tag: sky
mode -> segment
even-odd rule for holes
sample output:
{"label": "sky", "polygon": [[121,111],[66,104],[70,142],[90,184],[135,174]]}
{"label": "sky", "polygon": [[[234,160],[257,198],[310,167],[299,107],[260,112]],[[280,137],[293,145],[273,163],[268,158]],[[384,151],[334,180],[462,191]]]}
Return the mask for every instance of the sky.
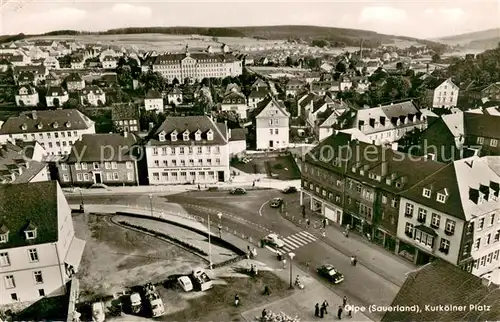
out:
{"label": "sky", "polygon": [[95,31],[126,27],[169,26],[192,26],[215,27],[268,25],[314,25],[371,30],[382,33],[429,39],[495,28],[500,28],[500,0],[433,0],[391,1],[327,0],[318,2],[296,1],[242,1],[238,0],[214,1],[199,0],[175,1],[166,0],[125,2],[112,0],[103,1],[93,0],[0,0],[0,34],[35,34],[64,29]]}

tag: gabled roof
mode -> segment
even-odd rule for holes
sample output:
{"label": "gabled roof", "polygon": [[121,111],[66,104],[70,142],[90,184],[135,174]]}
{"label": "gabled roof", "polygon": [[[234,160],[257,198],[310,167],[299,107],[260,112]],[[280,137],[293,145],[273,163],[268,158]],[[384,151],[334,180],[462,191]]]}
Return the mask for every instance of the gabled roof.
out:
{"label": "gabled roof", "polygon": [[[0,184],[4,181],[7,183],[25,183],[29,182],[40,172],[45,169],[46,165],[40,162],[31,159],[33,150],[32,148],[25,148],[27,145],[18,145],[10,143],[7,143],[0,145]],[[27,152],[31,152],[31,156],[27,153]]]}
{"label": "gabled roof", "polygon": [[283,102],[275,99],[272,95],[268,95],[264,100],[258,103],[256,108],[249,113],[251,114],[250,118],[252,118],[259,117],[261,113],[268,105],[272,104],[278,108],[285,116],[289,116],[289,114]]}
{"label": "gabled roof", "polygon": [[[9,232],[8,243],[0,243],[0,250],[4,249],[57,242],[58,238],[58,186],[57,181],[49,181],[45,182],[28,183],[9,185],[0,185],[0,227],[5,227]],[[37,229],[37,235],[35,239],[31,240],[26,240],[24,231],[31,222],[36,223]]]}
{"label": "gabled roof", "polygon": [[27,89],[27,95],[30,95],[37,94],[37,92],[35,88],[29,85],[24,85],[26,86],[21,86],[19,89],[19,93],[20,91],[20,90],[24,88],[25,89]]}
{"label": "gabled roof", "polygon": [[492,115],[469,113],[465,112],[464,115],[464,120],[465,132],[467,135],[471,135],[479,137],[483,137],[500,139],[500,131],[499,127],[500,121],[500,116]]}
{"label": "gabled roof", "polygon": [[443,121],[446,125],[454,137],[459,137],[465,135],[464,117],[464,113],[460,112],[461,113],[455,113],[451,114],[443,115],[441,117]]}
{"label": "gabled roof", "polygon": [[299,104],[302,108],[307,106],[308,105],[312,102],[313,102],[316,97],[316,94],[312,93],[310,93],[306,95],[306,97],[301,100]]}
{"label": "gabled roof", "polygon": [[18,82],[33,82],[35,78],[35,76],[32,72],[24,71],[20,73],[18,77]]}
{"label": "gabled roof", "polygon": [[234,91],[239,92],[241,92],[241,90],[240,86],[234,83],[231,83],[227,85],[225,92],[225,94],[227,94]]}
{"label": "gabled roof", "polygon": [[[200,130],[201,133],[201,141],[196,141],[195,145],[223,145],[228,143],[228,130],[225,124],[215,123],[209,116],[183,116],[181,117],[167,117],[163,123],[151,132],[147,141],[147,145],[186,145],[191,143],[195,138],[195,133]],[[189,143],[183,140],[182,134],[187,130],[189,133]],[[165,141],[160,143],[159,139],[159,133],[165,133]],[[175,131],[177,134],[177,141],[172,141],[170,135]],[[213,140],[207,140],[207,133],[211,130],[213,134]]]}
{"label": "gabled roof", "polygon": [[[393,301],[390,307],[406,307],[417,306],[421,308],[420,312],[400,311],[395,311],[385,313],[381,321],[385,322],[438,321],[497,321],[500,315],[500,290],[494,286],[489,287],[484,285],[481,278],[473,275],[458,267],[439,259],[435,260],[413,272],[409,273],[406,280]],[[448,310],[424,310],[426,304],[433,307],[446,306],[464,307],[463,310],[452,309]],[[469,308],[473,304],[485,305],[488,309],[484,310],[474,310]]]}
{"label": "gabled roof", "polygon": [[232,102],[232,100],[236,100],[236,102],[241,102],[241,104],[245,104],[246,102],[246,98],[243,93],[230,91],[231,92],[226,93],[222,100],[222,104],[231,104]]}
{"label": "gabled roof", "polygon": [[266,97],[269,93],[270,92],[266,89],[268,88],[261,88],[263,87],[256,89],[252,90],[250,94],[249,93],[249,98],[262,98]]}
{"label": "gabled roof", "polygon": [[[111,133],[109,134],[83,134],[81,139],[76,142],[75,143],[67,160],[68,163],[81,162],[96,162],[104,160],[122,162],[136,160],[132,154],[132,148],[137,142],[137,138],[134,134],[130,133],[126,137],[119,134]],[[106,150],[102,148],[106,146]]]}
{"label": "gabled roof", "polygon": [[178,87],[173,87],[168,93],[167,95],[179,95],[183,94],[182,90]]}
{"label": "gabled roof", "polygon": [[65,89],[60,86],[53,86],[55,87],[50,87],[48,88],[46,93],[46,97],[58,97],[67,95],[67,93]]}
{"label": "gabled roof", "polygon": [[146,99],[161,99],[162,97],[161,93],[159,91],[155,90],[149,90],[146,95],[145,98]]}

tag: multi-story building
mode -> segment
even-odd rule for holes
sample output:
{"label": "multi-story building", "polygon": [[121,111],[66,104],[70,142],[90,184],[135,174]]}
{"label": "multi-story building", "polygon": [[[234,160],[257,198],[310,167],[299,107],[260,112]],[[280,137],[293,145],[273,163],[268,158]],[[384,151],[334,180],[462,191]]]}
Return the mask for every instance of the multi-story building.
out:
{"label": "multi-story building", "polygon": [[183,101],[183,94],[181,89],[175,86],[167,93],[167,100],[169,104],[176,105],[181,104]]}
{"label": "multi-story building", "polygon": [[112,106],[111,117],[116,131],[121,132],[138,132],[140,129],[140,113],[138,107],[131,104],[123,103],[125,104],[115,104]]}
{"label": "multi-story building", "polygon": [[34,78],[33,82],[34,84],[38,84],[45,80],[47,75],[49,74],[49,71],[45,66],[41,65],[28,65],[24,66],[15,66],[13,70],[14,72],[14,78],[17,82],[18,76],[23,72],[28,72],[33,74]]}
{"label": "multi-story building", "polygon": [[304,204],[304,197],[308,198],[310,208],[321,213],[333,222],[349,226],[392,251],[396,251],[400,198],[400,193],[416,184],[424,178],[436,172],[446,165],[423,158],[415,158],[384,147],[371,144],[355,139],[353,134],[340,132],[327,138],[311,151],[305,159],[302,175],[302,189],[300,198],[301,204]]}
{"label": "multi-story building", "polygon": [[116,58],[111,56],[106,56],[101,60],[103,68],[106,69],[115,69],[117,68],[117,64],[118,62]]}
{"label": "multi-story building", "polygon": [[46,87],[51,87],[60,86],[61,84],[61,79],[53,72],[49,72],[49,73],[46,77],[45,83]]}
{"label": "multi-story building", "polygon": [[15,97],[16,105],[20,107],[29,107],[36,106],[39,102],[39,97],[38,93],[35,88],[29,85],[25,86],[23,86],[19,88],[18,94]]}
{"label": "multi-story building", "polygon": [[102,89],[97,86],[93,85],[85,87],[79,94],[81,105],[102,106],[106,103],[106,97],[105,93]]}
{"label": "multi-story building", "polygon": [[483,89],[481,91],[481,98],[485,98],[490,100],[493,101],[500,101],[500,82],[496,82],[489,85]]}
{"label": "multi-story building", "polygon": [[45,152],[41,145],[35,141],[31,142],[18,142],[13,143],[9,142],[0,144],[0,184],[23,183],[46,181],[50,180],[50,175],[48,165],[47,163],[43,162],[43,155]]}
{"label": "multi-story building", "polygon": [[60,107],[66,102],[69,100],[69,95],[68,93],[65,89],[60,86],[56,87],[48,87],[45,99],[46,97],[46,103],[47,107]]}
{"label": "multi-story building", "polygon": [[71,63],[71,69],[84,69],[85,65],[85,61],[82,57],[78,56],[74,56],[76,57],[72,57],[71,60],[70,65]]}
{"label": "multi-story building", "polygon": [[134,149],[141,149],[135,146],[137,142],[137,137],[130,133],[124,132],[123,135],[111,133],[112,134],[84,134],[74,145],[71,152],[66,160],[58,164],[58,173],[59,181],[62,186],[89,186],[93,184],[120,185],[138,185],[138,175],[136,157],[134,153]]}
{"label": "multi-story building", "polygon": [[78,73],[71,73],[66,79],[67,88],[69,92],[79,91],[84,89],[85,87],[85,82],[82,78]]}
{"label": "multi-story building", "polygon": [[305,83],[297,79],[292,79],[288,81],[285,86],[285,91],[286,97],[295,97],[299,92],[303,91],[305,84]]}
{"label": "multi-story building", "polygon": [[266,87],[262,87],[254,88],[250,93],[248,97],[248,105],[250,109],[255,109],[259,103],[263,101],[270,93],[266,83]]}
{"label": "multi-story building", "polygon": [[225,95],[222,99],[221,106],[221,111],[233,111],[237,113],[241,120],[247,120],[247,111],[248,107],[246,101],[246,97],[242,93],[235,91],[231,91]]}
{"label": "multi-story building", "polygon": [[13,304],[18,302],[35,301],[47,296],[54,296],[66,294],[66,284],[78,270],[86,242],[75,237],[70,208],[60,187],[56,181],[42,182],[0,186],[0,246],[0,305]]}
{"label": "multi-story building", "polygon": [[190,53],[187,47],[184,53],[159,55],[153,64],[153,71],[161,73],[170,84],[176,79],[181,82],[190,81],[188,82],[200,81],[204,78],[224,78],[229,76],[234,77],[238,76],[242,74],[242,62],[229,53],[219,53],[213,54],[202,52],[194,53]]}
{"label": "multi-story building", "polygon": [[71,148],[76,141],[81,138],[82,134],[95,134],[95,123],[76,109],[66,109],[64,110],[51,110],[24,112],[16,117],[10,117],[1,125],[0,132],[0,142],[6,142],[9,140],[36,141],[40,143],[48,155],[55,155],[61,156],[70,153]]}
{"label": "multi-story building", "polygon": [[153,185],[166,184],[209,183],[224,182],[230,178],[229,161],[229,130],[226,124],[215,123],[209,116],[187,116],[185,117],[169,117],[157,128],[151,132],[145,146],[145,151],[149,183]]}
{"label": "multi-story building", "polygon": [[42,64],[50,70],[56,69],[60,69],[60,64],[57,58],[52,56],[48,56],[50,57],[45,58]]}
{"label": "multi-story building", "polygon": [[163,112],[164,108],[163,98],[161,93],[155,90],[150,90],[146,95],[144,100],[145,110],[147,111],[151,110],[155,110],[159,112]]}
{"label": "multi-story building", "polygon": [[459,87],[453,83],[451,79],[447,79],[433,89],[432,96],[432,107],[437,108],[447,108],[456,107],[457,105],[459,91]]}
{"label": "multi-story building", "polygon": [[259,103],[255,109],[251,111],[249,117],[254,123],[256,134],[256,147],[258,150],[279,149],[288,147],[289,143],[289,118],[290,116],[283,102],[276,100],[273,96],[269,95],[268,97]]}
{"label": "multi-story building", "polygon": [[417,184],[401,193],[402,197],[398,227],[398,236],[400,240],[399,252],[403,251],[418,264],[425,264],[433,258],[439,258],[461,267],[478,276],[483,276],[489,274],[494,270],[498,270],[499,264],[500,242],[500,204],[499,200],[500,168],[500,157],[472,157],[450,163],[434,174],[425,178]]}

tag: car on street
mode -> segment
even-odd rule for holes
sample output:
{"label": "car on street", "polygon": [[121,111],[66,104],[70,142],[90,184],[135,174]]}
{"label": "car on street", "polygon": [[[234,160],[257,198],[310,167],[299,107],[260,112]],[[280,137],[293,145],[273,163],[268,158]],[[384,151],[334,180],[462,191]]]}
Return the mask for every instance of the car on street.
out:
{"label": "car on street", "polygon": [[142,309],[142,303],[141,299],[140,294],[136,292],[130,295],[130,299],[131,309],[134,314],[138,314]]}
{"label": "car on street", "polygon": [[273,198],[270,203],[270,207],[275,208],[279,208],[283,203],[283,199],[281,198]]}
{"label": "car on street", "polygon": [[329,264],[325,264],[317,268],[317,271],[319,275],[326,278],[331,282],[335,284],[338,284],[344,281],[344,277],[333,265]]}
{"label": "car on street", "polygon": [[193,290],[193,285],[191,279],[187,276],[182,276],[178,278],[178,284],[184,292],[189,292]]}
{"label": "car on street", "polygon": [[243,188],[234,188],[230,190],[230,194],[235,195],[242,195],[247,193],[245,189]]}
{"label": "car on street", "polygon": [[296,187],[292,186],[289,186],[282,190],[282,193],[286,194],[290,194],[295,193],[298,191]]}
{"label": "car on street", "polygon": [[262,239],[263,244],[271,246],[275,248],[281,248],[285,246],[285,242],[276,234],[270,234],[268,235]]}

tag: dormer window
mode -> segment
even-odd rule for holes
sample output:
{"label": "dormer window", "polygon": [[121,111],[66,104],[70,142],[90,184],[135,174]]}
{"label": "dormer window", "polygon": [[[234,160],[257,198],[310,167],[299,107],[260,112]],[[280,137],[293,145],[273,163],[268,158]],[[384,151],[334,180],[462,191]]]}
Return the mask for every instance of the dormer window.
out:
{"label": "dormer window", "polygon": [[58,122],[54,122],[53,124],[53,128],[58,128]]}
{"label": "dormer window", "polygon": [[177,131],[173,131],[171,134],[171,141],[177,141],[177,135],[178,135]]}
{"label": "dormer window", "polygon": [[207,133],[207,140],[213,140],[213,131],[210,129]]}
{"label": "dormer window", "polygon": [[159,140],[160,142],[164,142],[165,140],[165,135],[163,132],[159,134]]}
{"label": "dormer window", "polygon": [[40,129],[44,128],[43,127],[43,125],[44,124],[41,123],[37,124],[37,128]]}
{"label": "dormer window", "polygon": [[9,232],[8,228],[4,225],[3,224],[0,228],[0,243],[6,243],[8,242]]}
{"label": "dormer window", "polygon": [[31,240],[36,239],[37,235],[37,230],[36,225],[35,227],[31,221],[28,226],[26,228],[24,232],[25,232],[25,236],[27,240]]}
{"label": "dormer window", "polygon": [[423,189],[423,193],[422,195],[427,198],[430,198],[431,196],[431,190],[426,188]]}
{"label": "dormer window", "polygon": [[183,140],[185,141],[189,141],[189,132],[187,131],[186,130],[183,134]]}
{"label": "dormer window", "polygon": [[66,128],[70,128],[71,126],[71,121],[70,123],[69,121],[65,123]]}
{"label": "dormer window", "polygon": [[437,196],[437,201],[441,203],[445,203],[446,199],[446,195],[441,193],[438,193]]}
{"label": "dormer window", "polygon": [[23,130],[27,130],[27,124],[22,124],[21,129]]}

